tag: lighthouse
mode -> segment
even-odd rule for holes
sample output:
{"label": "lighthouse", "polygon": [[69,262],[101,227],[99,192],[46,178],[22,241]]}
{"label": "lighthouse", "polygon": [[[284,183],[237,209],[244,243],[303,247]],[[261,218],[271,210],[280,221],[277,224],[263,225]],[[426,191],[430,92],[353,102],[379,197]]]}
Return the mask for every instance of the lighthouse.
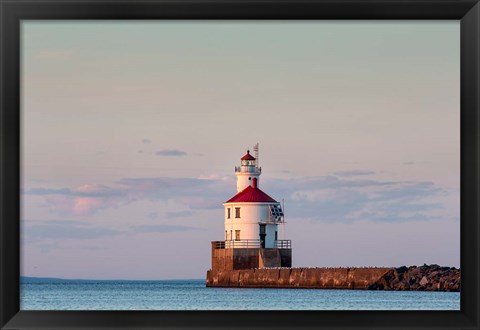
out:
{"label": "lighthouse", "polygon": [[255,147],[255,158],[248,149],[246,154],[240,158],[240,166],[235,166],[235,174],[237,178],[236,187],[236,194],[224,203],[224,241],[212,241],[212,270],[227,270],[272,267],[291,267],[291,240],[279,240],[279,226],[284,224],[284,214],[280,203],[259,188],[261,170],[258,163],[258,143]]}
{"label": "lighthouse", "polygon": [[[261,173],[261,169],[258,165],[257,159],[250,154],[250,150],[247,150],[247,152],[241,159],[241,166],[235,166],[235,174],[237,177],[237,194],[249,186],[253,184],[253,179],[256,179],[258,187],[259,181],[259,177]],[[258,150],[258,146],[256,146],[256,150]]]}

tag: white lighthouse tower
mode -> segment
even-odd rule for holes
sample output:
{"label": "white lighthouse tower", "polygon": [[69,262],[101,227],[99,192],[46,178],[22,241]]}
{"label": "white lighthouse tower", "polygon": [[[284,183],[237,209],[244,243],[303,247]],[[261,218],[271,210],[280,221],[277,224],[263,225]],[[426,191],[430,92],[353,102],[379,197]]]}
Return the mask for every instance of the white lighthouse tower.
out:
{"label": "white lighthouse tower", "polygon": [[[235,173],[237,177],[237,193],[240,192],[250,185],[252,185],[253,179],[257,179],[257,187],[259,184],[259,177],[261,173],[261,169],[258,165],[256,158],[251,155],[248,149],[246,154],[241,158],[241,166],[235,166]],[[258,151],[258,144],[256,148]]]}
{"label": "white lighthouse tower", "polygon": [[261,190],[259,186],[259,178],[262,169],[258,166],[258,144],[255,148],[257,157],[251,156],[249,149],[241,159],[241,165],[234,168],[237,179],[237,193],[223,204],[224,208],[224,215],[225,241],[212,241],[212,269],[245,269],[261,267],[291,267],[291,240],[279,240],[278,230],[279,224],[284,224],[284,215],[280,203]]}
{"label": "white lighthouse tower", "polygon": [[278,224],[283,221],[283,213],[280,203],[275,200],[264,192],[259,187],[259,177],[262,169],[258,166],[256,158],[251,155],[249,149],[241,159],[241,166],[235,168],[235,173],[237,177],[237,194],[224,203],[225,213],[225,239],[234,248],[259,248],[275,248],[278,240]]}

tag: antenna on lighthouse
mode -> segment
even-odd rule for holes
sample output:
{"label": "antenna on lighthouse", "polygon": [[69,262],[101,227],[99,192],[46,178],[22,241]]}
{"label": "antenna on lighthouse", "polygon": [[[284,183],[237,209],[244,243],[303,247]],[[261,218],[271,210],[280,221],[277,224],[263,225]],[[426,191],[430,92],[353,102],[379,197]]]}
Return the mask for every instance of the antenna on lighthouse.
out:
{"label": "antenna on lighthouse", "polygon": [[283,222],[281,223],[282,233],[282,239],[285,239],[285,209],[284,204],[285,206],[284,199],[283,197],[282,200],[282,204],[283,218]]}
{"label": "antenna on lighthouse", "polygon": [[256,166],[259,167],[259,143],[258,143],[254,145],[254,150],[256,161]]}

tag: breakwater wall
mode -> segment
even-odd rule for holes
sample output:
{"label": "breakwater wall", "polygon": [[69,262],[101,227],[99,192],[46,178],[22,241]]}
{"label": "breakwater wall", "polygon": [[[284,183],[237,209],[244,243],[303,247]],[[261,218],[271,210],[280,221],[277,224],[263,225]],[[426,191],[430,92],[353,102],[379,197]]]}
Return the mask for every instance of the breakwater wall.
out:
{"label": "breakwater wall", "polygon": [[425,265],[421,266],[403,266],[398,268],[378,267],[352,268],[267,268],[236,270],[208,270],[206,281],[206,287],[233,287],[256,288],[300,288],[333,289],[382,290],[392,290],[405,291],[409,290],[420,291],[460,291],[460,269],[453,267],[442,267],[438,265]]}
{"label": "breakwater wall", "polygon": [[260,269],[230,270],[220,270],[214,271],[210,270],[207,272],[206,287],[234,287],[257,288],[308,288],[331,289],[368,289],[370,285],[380,280],[380,278],[393,268],[273,268],[264,268]]}

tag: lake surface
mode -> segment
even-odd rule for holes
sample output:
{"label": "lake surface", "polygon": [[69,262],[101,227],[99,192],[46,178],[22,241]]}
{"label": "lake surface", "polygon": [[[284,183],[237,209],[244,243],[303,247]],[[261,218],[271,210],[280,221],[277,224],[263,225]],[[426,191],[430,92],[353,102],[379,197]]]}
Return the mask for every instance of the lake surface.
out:
{"label": "lake surface", "polygon": [[460,292],[375,291],[349,290],[285,289],[205,288],[205,280],[124,281],[57,280],[21,279],[21,310],[460,310]]}

